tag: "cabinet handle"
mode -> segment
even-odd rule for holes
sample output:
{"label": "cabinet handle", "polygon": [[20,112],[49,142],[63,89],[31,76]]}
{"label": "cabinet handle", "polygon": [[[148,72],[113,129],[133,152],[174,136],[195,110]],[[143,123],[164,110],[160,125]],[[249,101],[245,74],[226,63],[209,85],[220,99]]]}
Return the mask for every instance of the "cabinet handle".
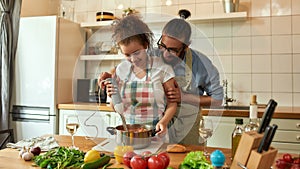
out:
{"label": "cabinet handle", "polygon": [[299,141],[300,141],[300,136],[296,136],[296,140]]}
{"label": "cabinet handle", "polygon": [[297,123],[296,126],[296,128],[300,128],[300,123]]}

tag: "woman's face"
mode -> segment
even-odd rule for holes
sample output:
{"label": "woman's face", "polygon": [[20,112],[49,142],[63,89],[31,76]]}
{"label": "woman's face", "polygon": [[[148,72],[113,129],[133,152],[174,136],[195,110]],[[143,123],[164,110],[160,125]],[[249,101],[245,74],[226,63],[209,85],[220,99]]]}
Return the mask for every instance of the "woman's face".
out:
{"label": "woman's face", "polygon": [[146,48],[145,46],[140,44],[140,43],[136,41],[132,41],[127,45],[121,44],[119,45],[122,52],[125,56],[126,59],[133,64],[133,66],[139,67],[141,68],[145,68],[146,66],[147,57]]}

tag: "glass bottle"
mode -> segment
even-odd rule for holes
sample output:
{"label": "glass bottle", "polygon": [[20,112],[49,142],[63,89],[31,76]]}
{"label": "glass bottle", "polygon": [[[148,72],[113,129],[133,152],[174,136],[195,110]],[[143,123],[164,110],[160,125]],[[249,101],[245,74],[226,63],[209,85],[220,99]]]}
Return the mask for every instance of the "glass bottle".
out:
{"label": "glass bottle", "polygon": [[245,127],[245,132],[253,131],[257,131],[259,127],[259,119],[257,117],[258,112],[257,109],[258,105],[257,107],[256,95],[252,95],[251,98],[249,114],[249,122],[245,125],[244,129]]}
{"label": "glass bottle", "polygon": [[243,124],[243,119],[238,118],[234,120],[236,125],[233,131],[232,136],[231,153],[232,160],[233,159],[237,149],[239,142],[244,131]]}

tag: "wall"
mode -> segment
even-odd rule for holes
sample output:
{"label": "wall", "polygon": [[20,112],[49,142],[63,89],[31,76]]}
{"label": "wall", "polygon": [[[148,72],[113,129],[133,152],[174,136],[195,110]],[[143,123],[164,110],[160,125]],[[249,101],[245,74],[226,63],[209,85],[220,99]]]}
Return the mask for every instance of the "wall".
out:
{"label": "wall", "polygon": [[[300,31],[300,0],[240,0],[240,11],[247,11],[249,16],[247,20],[243,21],[208,21],[195,24],[193,36],[196,42],[204,37],[197,34],[201,30],[213,46],[204,47],[202,51],[210,57],[214,62],[219,60],[221,64],[215,62],[221,74],[222,79],[228,79],[229,83],[229,95],[236,99],[238,104],[249,104],[251,94],[258,94],[258,103],[266,104],[271,97],[277,100],[280,106],[300,106],[300,65]],[[175,15],[179,9],[185,8],[191,10],[192,16],[200,16],[223,12],[220,0],[174,0],[171,6],[165,6],[165,0],[117,0],[108,2],[99,0],[77,0],[75,9],[76,13],[75,15],[77,22],[91,22],[95,21],[95,13],[102,10],[109,11],[113,11],[117,17],[121,15],[122,11],[114,8],[121,2],[125,2],[125,8],[130,7],[134,8],[143,13],[166,13]],[[154,25],[153,28],[159,30],[163,25]],[[92,65],[89,70],[95,70]]]}

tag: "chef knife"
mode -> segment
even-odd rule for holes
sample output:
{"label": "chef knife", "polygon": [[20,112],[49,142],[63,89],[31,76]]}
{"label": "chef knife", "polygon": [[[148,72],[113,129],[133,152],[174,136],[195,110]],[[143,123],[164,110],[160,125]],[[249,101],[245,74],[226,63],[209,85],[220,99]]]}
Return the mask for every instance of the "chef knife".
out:
{"label": "chef knife", "polygon": [[263,137],[257,150],[258,153],[262,153],[264,146],[269,134],[270,130],[271,127],[269,126],[268,125],[265,129],[265,131]]}
{"label": "chef knife", "polygon": [[278,127],[276,124],[273,124],[270,129],[268,136],[264,144],[263,149],[264,151],[268,151],[271,144],[274,136]]}
{"label": "chef knife", "polygon": [[264,114],[263,115],[261,123],[257,132],[259,133],[263,133],[264,132],[266,128],[269,124],[274,113],[275,109],[277,105],[277,102],[275,100],[271,99],[270,99],[266,109],[265,110]]}

